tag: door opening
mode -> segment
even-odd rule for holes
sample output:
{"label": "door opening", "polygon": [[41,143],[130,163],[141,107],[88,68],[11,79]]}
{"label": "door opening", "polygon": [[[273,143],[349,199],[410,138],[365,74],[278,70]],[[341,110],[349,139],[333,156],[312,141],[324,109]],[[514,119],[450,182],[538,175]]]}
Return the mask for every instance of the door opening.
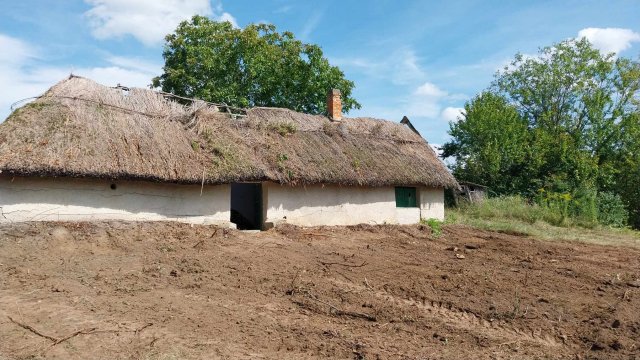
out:
{"label": "door opening", "polygon": [[262,183],[233,183],[231,186],[231,222],[236,224],[239,230],[261,230],[263,221],[262,206]]}

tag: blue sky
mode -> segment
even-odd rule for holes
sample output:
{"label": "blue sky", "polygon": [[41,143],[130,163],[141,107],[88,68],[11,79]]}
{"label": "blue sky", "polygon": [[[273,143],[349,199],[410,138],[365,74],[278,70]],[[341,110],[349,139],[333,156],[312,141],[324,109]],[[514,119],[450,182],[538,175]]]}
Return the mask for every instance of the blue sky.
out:
{"label": "blue sky", "polygon": [[107,85],[145,86],[161,71],[163,36],[174,29],[178,22],[196,13],[231,22],[241,27],[253,22],[274,23],[280,31],[289,30],[305,41],[319,44],[332,63],[339,66],[356,85],[354,96],[364,105],[361,110],[351,112],[349,116],[370,116],[398,121],[406,114],[430,143],[441,144],[447,141],[448,121],[455,121],[464,103],[488,85],[494,73],[511,59],[516,52],[535,54],[538,48],[570,38],[585,36],[602,50],[638,60],[640,53],[640,1],[478,1],[322,0],[310,1],[272,0],[83,0],[35,0],[5,1],[0,12],[0,118],[5,119],[14,101],[39,94],[71,73],[85,76]]}

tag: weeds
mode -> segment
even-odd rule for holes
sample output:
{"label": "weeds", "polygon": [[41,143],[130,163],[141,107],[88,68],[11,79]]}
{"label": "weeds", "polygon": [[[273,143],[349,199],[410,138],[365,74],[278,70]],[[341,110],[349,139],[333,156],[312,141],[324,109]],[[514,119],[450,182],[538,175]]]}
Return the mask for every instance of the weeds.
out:
{"label": "weeds", "polygon": [[[623,227],[626,213],[620,199],[615,195],[605,193],[597,198],[597,203],[594,196],[593,210],[580,212],[571,211],[571,207],[579,206],[579,202],[569,194],[548,195],[543,199],[536,202],[531,202],[520,196],[509,196],[485,199],[482,203],[466,203],[460,206],[459,210],[467,216],[483,219],[510,219],[522,221],[531,224],[541,222],[560,227],[579,227],[592,229],[601,225]],[[590,204],[583,207],[592,207]]]}
{"label": "weeds", "polygon": [[446,223],[452,223],[463,224],[479,228],[513,234],[521,234],[530,235],[545,240],[561,240],[580,241],[603,244],[628,245],[640,247],[640,232],[624,228],[614,228],[587,221],[583,218],[574,218],[563,213],[560,206],[546,206],[528,202],[523,198],[516,196],[490,198],[481,203],[465,204],[457,208],[451,208],[446,210]]}
{"label": "weeds", "polygon": [[295,123],[289,122],[277,122],[269,125],[269,129],[276,131],[276,132],[282,136],[286,136],[292,134],[293,134],[297,131],[297,127]]}
{"label": "weeds", "polygon": [[548,205],[539,205],[536,203],[531,203],[519,196],[510,196],[506,197],[490,198],[480,203],[463,204],[459,210],[466,215],[474,218],[489,219],[509,219],[518,220],[529,224],[533,224],[537,222],[544,222],[555,226],[564,227],[580,226],[588,228],[593,228],[596,224],[590,221],[583,219],[570,217],[564,205],[560,204],[556,206],[555,203]]}
{"label": "weeds", "polygon": [[336,134],[337,132],[337,126],[336,126],[329,122],[325,122],[324,124],[323,122],[323,132],[327,135],[332,136]]}
{"label": "weeds", "polygon": [[371,129],[371,134],[375,136],[379,136],[382,132],[383,124],[382,122],[377,122]]}
{"label": "weeds", "polygon": [[443,222],[438,220],[434,218],[431,218],[427,219],[421,219],[420,224],[429,226],[431,230],[433,235],[437,238],[441,236],[442,234],[442,228]]}
{"label": "weeds", "polygon": [[286,179],[292,180],[294,177],[294,173],[291,169],[287,167],[286,163],[289,159],[288,155],[284,154],[279,154],[277,157],[277,162],[278,170],[282,173],[288,178]]}
{"label": "weeds", "polygon": [[360,169],[361,165],[361,163],[359,159],[355,158],[352,161],[352,166],[357,172]]}

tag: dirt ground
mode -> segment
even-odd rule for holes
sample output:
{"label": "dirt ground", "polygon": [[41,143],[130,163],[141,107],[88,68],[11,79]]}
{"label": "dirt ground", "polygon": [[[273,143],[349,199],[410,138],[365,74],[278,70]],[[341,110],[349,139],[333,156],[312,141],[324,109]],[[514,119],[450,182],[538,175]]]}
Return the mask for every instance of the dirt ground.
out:
{"label": "dirt ground", "polygon": [[427,226],[368,226],[302,229],[290,227],[252,233],[173,223],[110,223],[32,223],[0,226],[0,359],[198,359],[221,358],[246,359],[293,359],[314,358],[369,359],[640,359],[640,249],[541,241],[522,236],[477,230],[462,226],[445,226],[441,236],[433,236]]}

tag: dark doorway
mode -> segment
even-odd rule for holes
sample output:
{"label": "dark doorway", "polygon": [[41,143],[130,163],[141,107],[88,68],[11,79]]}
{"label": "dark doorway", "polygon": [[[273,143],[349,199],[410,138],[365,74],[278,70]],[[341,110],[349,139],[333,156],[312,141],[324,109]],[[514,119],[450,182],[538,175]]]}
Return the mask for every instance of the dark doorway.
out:
{"label": "dark doorway", "polygon": [[235,183],[231,185],[231,222],[236,224],[238,229],[243,230],[260,230],[262,227],[262,183]]}

